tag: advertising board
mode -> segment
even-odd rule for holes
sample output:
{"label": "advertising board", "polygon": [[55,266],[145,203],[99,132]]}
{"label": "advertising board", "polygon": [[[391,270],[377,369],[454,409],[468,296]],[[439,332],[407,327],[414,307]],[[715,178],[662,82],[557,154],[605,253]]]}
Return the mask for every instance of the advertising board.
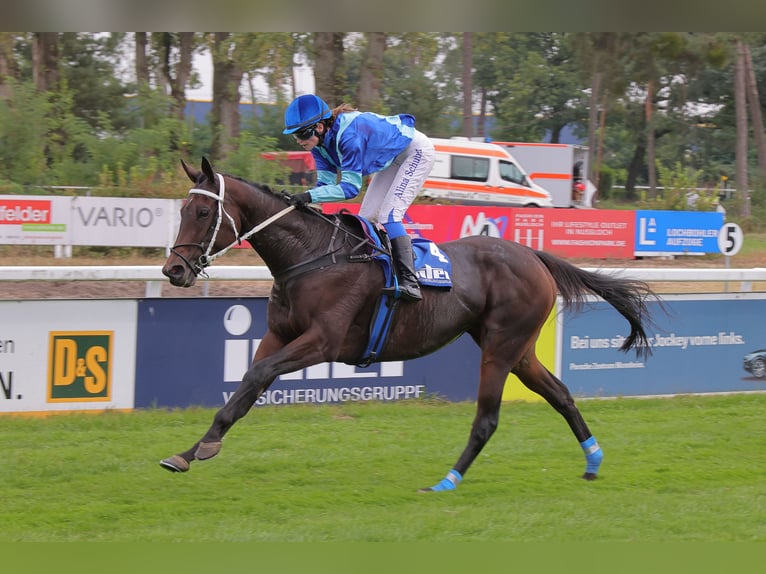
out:
{"label": "advertising board", "polygon": [[[604,302],[594,302],[586,312],[574,315],[564,312],[559,376],[575,396],[606,397],[741,391],[766,391],[766,379],[745,369],[745,358],[766,348],[766,334],[759,318],[766,316],[766,295],[762,294],[663,296],[667,313],[659,309],[656,303],[650,305],[656,324],[648,333],[653,354],[648,360],[637,359],[633,353],[624,354],[618,350],[628,332],[628,325]],[[764,364],[766,366],[766,351],[762,351]]]}
{"label": "advertising board", "polygon": [[4,195],[0,195],[0,244],[35,244],[46,245],[67,244],[70,239],[70,224],[69,198],[52,196]]}
{"label": "advertising board", "polygon": [[[565,257],[633,258],[633,252],[635,219],[634,212],[626,210],[590,210],[518,208],[483,206],[453,206],[416,204],[407,209],[403,224],[411,235],[423,237],[439,243],[474,235],[488,235],[515,241],[537,250],[543,250]],[[324,204],[323,209],[328,213],[333,213],[343,208],[358,214],[359,204]]]}
{"label": "advertising board", "polygon": [[[237,388],[266,330],[266,299],[211,298],[207,299],[149,299],[140,301],[138,308],[138,344],[136,360],[136,407],[180,407],[193,406],[222,407]],[[453,401],[474,400],[479,374],[479,349],[468,336],[463,336],[447,347],[431,355],[413,361],[376,363],[365,368],[339,363],[325,363],[279,377],[258,401],[255,406],[309,403],[337,403],[351,401],[416,399],[435,395]]]}
{"label": "advertising board", "polygon": [[0,413],[17,412],[31,413],[72,410],[132,409],[134,395],[136,302],[130,300],[48,301],[0,301],[0,314],[3,318],[0,334]]}
{"label": "advertising board", "polygon": [[612,210],[580,210],[566,209],[544,210],[528,210],[515,209],[512,215],[513,240],[537,250],[543,250],[564,257],[625,258],[633,258],[633,240],[635,219],[632,211]]}
{"label": "advertising board", "polygon": [[78,245],[164,247],[171,245],[177,226],[176,216],[179,208],[178,200],[157,198],[147,199],[108,197],[71,197],[71,245]]}
{"label": "advertising board", "polygon": [[724,214],[717,212],[696,212],[639,210],[635,212],[636,223],[635,236],[635,254],[639,256],[679,254],[719,253],[718,238],[719,232],[724,222]]}

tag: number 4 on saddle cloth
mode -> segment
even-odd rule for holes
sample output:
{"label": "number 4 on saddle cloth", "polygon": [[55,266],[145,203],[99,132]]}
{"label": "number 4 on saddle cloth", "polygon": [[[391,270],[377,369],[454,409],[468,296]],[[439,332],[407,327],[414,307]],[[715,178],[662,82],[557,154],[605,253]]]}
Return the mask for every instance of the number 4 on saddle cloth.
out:
{"label": "number 4 on saddle cloth", "polygon": [[[375,247],[373,259],[381,265],[385,279],[385,288],[378,301],[370,325],[370,336],[367,346],[358,366],[365,367],[375,362],[386,341],[388,333],[400,295],[399,289],[391,258],[388,254],[391,250],[388,238],[384,231],[365,218],[355,215],[360,222],[366,237]],[[451,285],[451,264],[446,254],[432,241],[422,238],[411,238],[417,279],[421,286],[450,289]]]}

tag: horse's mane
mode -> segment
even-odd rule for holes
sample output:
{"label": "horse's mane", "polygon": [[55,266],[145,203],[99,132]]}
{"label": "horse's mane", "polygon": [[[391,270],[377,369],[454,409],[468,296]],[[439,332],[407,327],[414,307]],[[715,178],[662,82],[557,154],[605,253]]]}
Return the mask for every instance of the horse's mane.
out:
{"label": "horse's mane", "polygon": [[272,189],[269,185],[265,184],[257,183],[246,179],[240,176],[224,173],[226,176],[239,181],[264,192],[275,196],[280,197],[280,193],[279,193]]}
{"label": "horse's mane", "polygon": [[[357,217],[347,210],[343,209],[333,216],[340,222],[344,228],[353,232],[362,232],[363,229]],[[226,173],[221,173],[224,175],[280,199],[284,201],[283,193],[272,189],[269,185],[253,182],[243,177]],[[306,213],[321,214],[321,210],[313,207]]]}

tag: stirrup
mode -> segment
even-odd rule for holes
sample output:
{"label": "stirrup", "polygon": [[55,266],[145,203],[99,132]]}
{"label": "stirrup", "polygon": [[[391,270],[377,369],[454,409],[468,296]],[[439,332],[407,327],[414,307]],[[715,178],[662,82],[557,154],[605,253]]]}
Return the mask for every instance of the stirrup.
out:
{"label": "stirrup", "polygon": [[[403,289],[401,284],[397,290],[397,286],[386,287],[382,289],[382,293],[387,296],[389,296],[405,301],[418,301],[422,300],[422,295],[419,288],[415,290],[411,290]],[[398,298],[396,297],[397,293],[400,294]]]}

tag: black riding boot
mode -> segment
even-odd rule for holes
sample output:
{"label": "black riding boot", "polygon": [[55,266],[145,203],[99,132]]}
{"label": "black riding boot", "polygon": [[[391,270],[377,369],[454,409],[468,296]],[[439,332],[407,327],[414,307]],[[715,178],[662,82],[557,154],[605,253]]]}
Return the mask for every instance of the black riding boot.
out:
{"label": "black riding boot", "polygon": [[422,299],[420,288],[415,272],[414,265],[414,259],[411,242],[408,235],[404,235],[391,239],[392,253],[394,261],[394,266],[399,285],[402,300],[407,301],[417,301]]}

